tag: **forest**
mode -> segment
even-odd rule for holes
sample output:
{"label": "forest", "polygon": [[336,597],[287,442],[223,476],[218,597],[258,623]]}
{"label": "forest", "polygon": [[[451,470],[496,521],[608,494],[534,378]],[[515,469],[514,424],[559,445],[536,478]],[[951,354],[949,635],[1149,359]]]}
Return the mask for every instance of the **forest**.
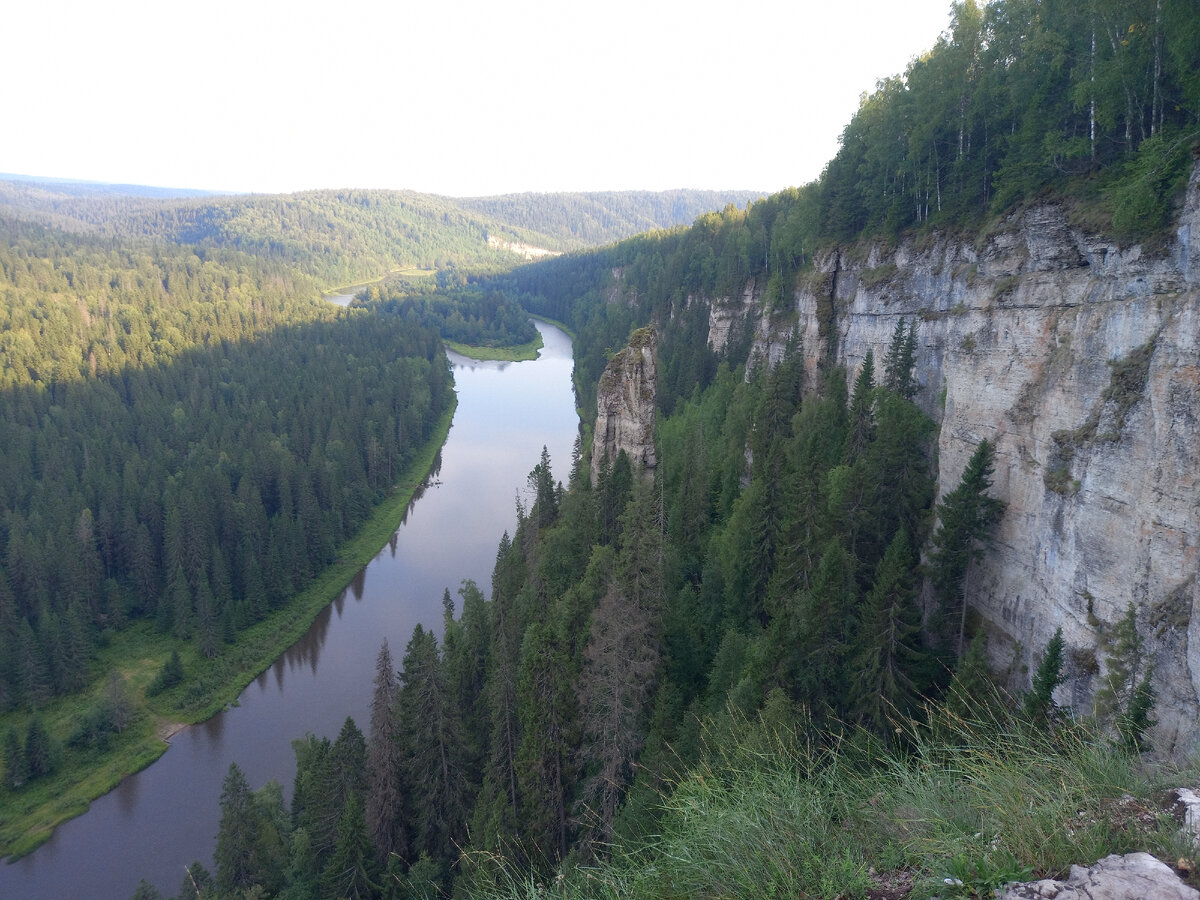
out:
{"label": "forest", "polygon": [[304,277],[232,252],[204,254],[158,247],[122,253],[95,242],[16,224],[2,257],[6,320],[2,334],[4,391],[0,392],[0,495],[5,510],[0,585],[0,703],[29,709],[86,686],[95,645],[133,622],[146,619],[182,640],[195,639],[209,658],[246,626],[283,604],[331,559],[336,545],[353,533],[427,439],[452,398],[450,376],[437,331],[395,318],[334,311]]}
{"label": "forest", "polygon": [[[486,248],[489,229],[523,240],[541,239],[465,210],[449,199],[382,191],[325,191],[285,197],[174,196],[152,189],[16,181],[0,183],[0,443],[0,709],[6,775],[0,788],[0,848],[26,852],[65,814],[60,798],[98,790],[94,769],[114,778],[151,760],[156,717],[187,720],[209,715],[236,680],[254,676],[255,658],[296,628],[294,600],[344,561],[337,554],[399,486],[448,420],[455,399],[441,340],[494,347],[533,346],[537,332],[515,300],[476,284],[483,273],[508,271],[519,257]],[[364,292],[365,307],[339,311],[320,297],[321,289],[413,264],[442,266],[435,279],[393,278]],[[121,678],[111,672],[122,651],[140,659]],[[626,214],[655,199],[625,200]]]}
{"label": "forest", "polygon": [[[297,778],[290,811],[272,786],[252,795],[231,770],[223,798],[265,804],[291,854],[230,865],[224,828],[209,889],[218,897],[259,885],[282,896],[762,896],[867,896],[876,861],[956,896],[982,895],[1010,878],[1061,870],[1099,848],[1156,847],[1170,855],[1170,837],[1110,816],[1114,792],[1148,793],[1137,767],[1154,706],[1132,614],[1106,638],[1106,681],[1094,719],[1066,720],[1051,699],[1063,664],[1061,643],[1050,642],[1026,695],[1010,698],[991,685],[983,661],[986,636],[968,609],[962,577],[1004,509],[990,494],[991,445],[980,443],[957,489],[934,500],[935,425],[913,401],[911,328],[898,327],[886,359],[868,359],[853,383],[834,367],[809,384],[793,350],[771,370],[749,357],[751,325],[745,322],[720,354],[706,344],[709,299],[733,296],[754,280],[784,317],[791,290],[825,248],[940,229],[979,230],[1032,200],[1055,198],[1080,225],[1128,240],[1159,240],[1178,201],[1200,129],[1195,59],[1200,57],[1200,17],[1182,3],[955,3],[952,26],[931,51],[865,98],[821,180],[750,204],[700,216],[691,228],[641,235],[597,251],[576,252],[485,280],[535,312],[567,323],[576,334],[576,382],[585,423],[594,415],[595,387],[607,359],[640,326],[659,328],[658,459],[652,483],[631,470],[628,459],[606,460],[592,485],[581,445],[561,487],[544,457],[529,475],[535,499],[500,542],[489,602],[472,583],[449,596],[442,646],[420,627],[398,662],[381,647],[368,730],[350,721],[335,741],[297,740]],[[1065,808],[1089,810],[1094,831],[1061,832]],[[926,583],[936,604],[923,626],[916,593]],[[918,783],[923,764],[948,778]],[[630,304],[606,303],[615,286]],[[1016,798],[1002,791],[1023,772]]]}
{"label": "forest", "polygon": [[365,281],[404,267],[494,269],[511,269],[520,259],[512,253],[487,247],[488,236],[555,250],[597,246],[646,230],[690,223],[701,212],[731,203],[744,204],[758,194],[751,192],[676,191],[664,193],[612,192],[604,194],[507,195],[493,198],[461,199],[404,191],[366,190],[310,191],[296,194],[169,198],[53,183],[0,182],[0,209],[8,217],[120,242],[146,239],[211,250],[234,250],[302,272],[329,287]]}
{"label": "forest", "polygon": [[[694,223],[508,270],[480,247],[497,222],[522,241],[569,249],[642,220],[623,200],[608,214],[556,198],[485,198],[459,204],[371,190],[223,199],[77,198],[6,188],[4,288],[0,568],[0,702],[27,710],[73,690],[105,635],[139,621],[214,656],[303,584],[370,510],[451,401],[440,337],[486,343],[520,338],[520,309],[563,322],[575,333],[575,382],[584,422],[595,420],[595,389],[608,358],[640,327],[659,331],[658,471],[648,480],[624,456],[604,461],[593,485],[583,439],[573,460],[531,460],[530,497],[499,542],[490,595],[469,581],[446,595],[443,639],[418,626],[406,648],[380,647],[369,723],[347,722],[337,739],[295,736],[297,772],[289,805],[278,783],[253,790],[235,765],[225,782],[214,872],[191,866],[181,896],[278,897],[577,896],[868,896],[876,863],[962,896],[984,893],[1010,876],[1060,871],[1097,850],[1147,846],[1174,853],[1166,831],[1111,815],[1124,792],[1145,800],[1154,788],[1138,764],[1154,709],[1132,616],[1109,636],[1102,697],[1094,719],[1070,720],[1052,702],[1063,650],[1050,642],[1026,695],[1008,698],[990,684],[983,661],[986,635],[969,611],[962,578],[1004,510],[990,494],[991,445],[981,441],[956,491],[934,497],[936,424],[914,403],[912,323],[900,323],[884,359],[869,358],[852,382],[835,366],[809,378],[794,346],[774,368],[751,356],[752,322],[742,323],[719,353],[707,344],[709,304],[756,283],[784,319],[793,289],[828,249],[949,231],[978,234],[1033,200],[1060,202],[1079,227],[1150,245],[1162,240],[1200,138],[1200,17],[1188,0],[963,0],[935,48],[862,99],[821,179],[748,204],[697,215]],[[4,736],[5,791],[14,794],[52,769],[61,753],[35,714]],[[315,302],[315,289],[413,264],[460,269],[429,289],[384,282],[344,314]],[[169,660],[162,682],[184,678]],[[628,303],[607,302],[617,282]],[[1064,830],[1064,814],[1090,823]]]}
{"label": "forest", "polygon": [[526,311],[508,295],[495,290],[485,291],[473,285],[452,286],[439,274],[438,282],[430,285],[427,279],[414,283],[398,279],[389,280],[384,286],[371,286],[356,296],[353,306],[371,310],[380,315],[400,316],[406,321],[419,323],[438,332],[444,340],[477,348],[506,348],[530,343],[538,337],[538,333]]}

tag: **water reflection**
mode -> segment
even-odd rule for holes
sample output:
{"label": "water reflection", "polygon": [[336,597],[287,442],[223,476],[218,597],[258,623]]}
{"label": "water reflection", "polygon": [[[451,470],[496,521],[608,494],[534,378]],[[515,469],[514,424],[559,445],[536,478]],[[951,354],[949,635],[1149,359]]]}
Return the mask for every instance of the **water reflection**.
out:
{"label": "water reflection", "polygon": [[221,782],[235,760],[255,790],[271,778],[280,782],[289,796],[295,761],[290,741],[307,733],[335,738],[348,714],[366,729],[376,651],[385,637],[394,650],[406,646],[417,622],[441,635],[443,589],[454,591],[468,577],[488,593],[499,535],[514,525],[513,498],[547,445],[556,477],[565,480],[578,427],[572,390],[570,343],[559,330],[540,324],[546,345],[536,363],[477,363],[452,354],[459,404],[450,436],[436,464],[436,476],[406,511],[403,525],[358,578],[316,617],[309,631],[272,665],[273,677],[257,677],[240,696],[237,706],[177,735],[163,758],[94,803],[87,814],[61,826],[48,844],[14,864],[0,867],[0,897],[33,900],[69,897],[127,900],[143,877],[168,894],[179,887],[183,866],[198,858],[209,868],[219,822]]}
{"label": "water reflection", "polygon": [[134,778],[125,778],[118,786],[115,791],[119,811],[123,819],[130,819],[137,807],[140,781]]}
{"label": "water reflection", "polygon": [[222,715],[216,715],[197,726],[193,726],[202,730],[205,737],[210,743],[213,748],[219,747],[224,730],[227,716]]}
{"label": "water reflection", "polygon": [[[356,601],[360,601],[363,596],[365,586],[367,569],[363,568],[357,572],[351,581],[350,588]],[[339,596],[344,596],[345,592],[344,590]]]}

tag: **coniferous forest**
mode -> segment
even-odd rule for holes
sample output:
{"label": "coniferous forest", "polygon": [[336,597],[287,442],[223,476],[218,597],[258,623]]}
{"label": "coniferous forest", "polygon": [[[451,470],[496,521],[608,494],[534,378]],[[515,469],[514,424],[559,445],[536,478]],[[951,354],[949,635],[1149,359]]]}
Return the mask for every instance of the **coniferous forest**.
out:
{"label": "coniferous forest", "polygon": [[[531,498],[499,541],[489,593],[469,581],[446,590],[442,638],[420,625],[405,648],[379,646],[369,723],[347,720],[337,739],[295,735],[296,774],[289,803],[278,783],[253,790],[236,764],[225,780],[213,872],[191,867],[181,897],[650,896],[871,896],[883,871],[925,895],[984,896],[1003,883],[1134,848],[1179,856],[1172,828],[1115,814],[1119,797],[1148,798],[1155,785],[1139,762],[1154,711],[1132,612],[1107,642],[1107,680],[1095,718],[1073,720],[1054,706],[1063,648],[1051,642],[1025,696],[1009,698],[988,680],[985,631],[970,613],[963,577],[1005,510],[991,494],[992,445],[980,442],[956,489],[935,497],[936,424],[916,403],[914,323],[900,322],[882,359],[868,356],[859,372],[807,368],[794,342],[774,366],[752,354],[753,322],[738,323],[720,352],[708,345],[708,300],[739,295],[752,282],[781,316],[820,250],[861,241],[983,230],[1025,204],[1052,196],[1082,226],[1151,246],[1168,228],[1200,137],[1200,18],[1190,0],[963,0],[935,48],[864,98],[820,180],[749,204],[700,215],[693,224],[511,269],[479,247],[487,229],[458,209],[438,209],[449,231],[430,238],[400,215],[381,233],[375,212],[410,200],[362,191],[331,228],[333,193],[241,202],[25,198],[22,214],[4,217],[0,498],[0,705],[28,712],[97,680],[88,660],[123,628],[150,627],[213,658],[310,580],[388,492],[453,400],[441,339],[503,344],[529,338],[521,310],[562,321],[575,333],[575,384],[584,423],[595,421],[596,387],[607,361],[639,327],[658,330],[657,471],[648,479],[624,456],[601,460],[593,483],[585,433],[572,460],[531,459]],[[62,749],[33,714],[5,736],[5,790],[12,796],[61,765]],[[315,290],[408,264],[448,268],[430,287],[375,286],[348,312],[320,304]],[[513,199],[509,234],[523,240],[594,233],[556,206],[534,207]],[[119,729],[123,704],[112,702],[105,723],[70,738],[83,746]],[[172,657],[157,684],[187,695],[189,677]],[[499,218],[501,203],[485,200],[471,210]],[[405,226],[416,255],[393,250]],[[608,302],[617,278],[628,303]]]}
{"label": "coniferous forest", "polygon": [[132,623],[149,619],[159,631],[198,642],[204,656],[213,657],[245,627],[284,603],[331,560],[336,547],[356,530],[433,431],[451,401],[451,380],[436,331],[392,319],[338,311],[320,301],[307,277],[239,254],[157,246],[124,252],[97,241],[11,224],[3,257],[6,296],[1,424],[5,555],[0,573],[0,701],[7,707],[38,708],[53,696],[79,691],[89,682],[89,664],[97,646]]}

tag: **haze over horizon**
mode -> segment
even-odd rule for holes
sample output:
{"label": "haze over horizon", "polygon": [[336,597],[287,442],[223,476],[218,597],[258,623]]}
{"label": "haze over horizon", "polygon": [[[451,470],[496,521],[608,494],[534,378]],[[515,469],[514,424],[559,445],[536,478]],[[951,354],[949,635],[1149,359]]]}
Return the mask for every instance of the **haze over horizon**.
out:
{"label": "haze over horizon", "polygon": [[737,189],[772,191],[813,180],[836,151],[838,137],[864,93],[932,47],[950,20],[947,0],[847,0],[834,6],[750,0],[733,10],[628,0],[574,7],[535,1],[518,8],[470,0],[387,8],[356,0],[337,6],[215,0],[200,17],[186,8],[133,0],[102,7],[73,0],[48,0],[10,10],[11,33],[24,35],[0,61],[0,78],[37,87],[9,96],[9,121],[21,124],[0,152],[0,171],[72,180],[234,192],[276,193],[323,188],[392,188],[456,196],[555,191]]}

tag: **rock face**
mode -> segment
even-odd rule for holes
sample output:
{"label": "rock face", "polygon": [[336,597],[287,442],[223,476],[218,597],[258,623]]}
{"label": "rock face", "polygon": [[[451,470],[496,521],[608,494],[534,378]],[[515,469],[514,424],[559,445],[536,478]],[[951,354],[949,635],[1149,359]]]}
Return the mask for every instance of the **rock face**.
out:
{"label": "rock face", "polygon": [[599,382],[597,412],[592,458],[592,482],[596,482],[602,459],[606,456],[611,463],[623,449],[635,469],[649,474],[656,466],[653,431],[654,427],[657,378],[657,332],[652,327],[636,330],[631,337],[629,345],[610,360]]}
{"label": "rock face", "polygon": [[1072,866],[1069,876],[1065,881],[1050,880],[1010,885],[997,893],[997,900],[1200,900],[1200,893],[1185,884],[1171,868],[1147,853],[1133,853],[1122,856],[1116,855],[1106,857],[1090,867]]}
{"label": "rock face", "polygon": [[[1062,627],[1067,646],[1066,680],[1055,700],[1089,713],[1106,662],[1102,635],[1133,603],[1154,673],[1158,746],[1188,751],[1200,737],[1200,588],[1197,582],[1200,533],[1200,164],[1193,173],[1175,239],[1156,254],[1091,236],[1070,225],[1062,209],[1044,205],[1015,214],[995,232],[972,243],[946,237],[825,257],[795,294],[795,314],[810,374],[832,354],[852,382],[868,349],[881,361],[899,318],[917,324],[919,402],[941,424],[938,455],[940,494],[953,489],[978,441],[988,437],[997,447],[993,493],[1008,504],[991,552],[969,572],[968,598],[990,624],[993,664],[1023,690],[1055,628]],[[710,335],[724,341],[731,323],[757,313],[761,298],[753,293],[714,302]],[[774,358],[781,343],[780,328],[759,317],[755,345],[763,358]]]}

